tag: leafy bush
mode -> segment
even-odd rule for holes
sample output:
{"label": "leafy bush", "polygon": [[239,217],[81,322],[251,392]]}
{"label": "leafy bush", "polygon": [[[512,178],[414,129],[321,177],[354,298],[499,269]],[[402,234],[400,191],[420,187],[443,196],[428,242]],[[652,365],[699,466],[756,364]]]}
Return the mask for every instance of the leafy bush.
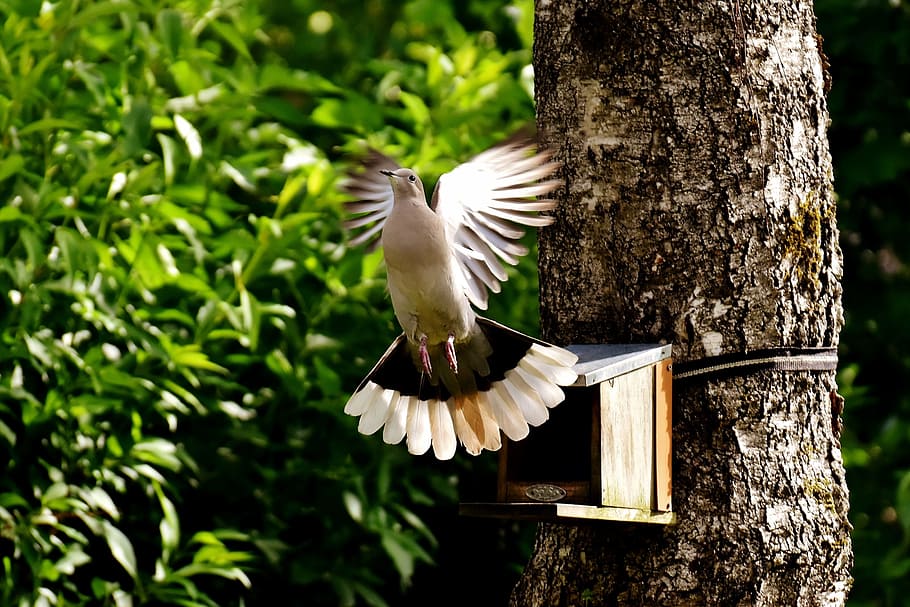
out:
{"label": "leafy bush", "polygon": [[[390,28],[361,45],[351,21],[304,2],[288,6],[174,0],[160,4],[135,0],[43,3],[25,0],[0,4],[4,22],[0,35],[0,190],[7,203],[0,211],[0,332],[5,346],[0,350],[0,603],[21,605],[268,604],[306,596],[305,604],[385,604],[411,582],[418,564],[433,562],[439,522],[450,522],[459,477],[476,467],[490,478],[492,459],[436,464],[355,434],[355,422],[340,412],[349,391],[397,332],[384,292],[379,253],[347,252],[339,226],[337,182],[345,154],[363,149],[362,139],[396,154],[432,180],[436,175],[532,118],[529,65],[530,2],[512,8],[522,27],[495,11],[516,49],[500,51],[491,32],[469,33],[460,25],[450,4],[424,1],[366,8]],[[494,315],[531,331],[536,321],[533,267],[519,272],[519,295],[493,309]],[[361,63],[346,60],[355,48],[378,57]],[[295,23],[310,27],[297,36]]]}

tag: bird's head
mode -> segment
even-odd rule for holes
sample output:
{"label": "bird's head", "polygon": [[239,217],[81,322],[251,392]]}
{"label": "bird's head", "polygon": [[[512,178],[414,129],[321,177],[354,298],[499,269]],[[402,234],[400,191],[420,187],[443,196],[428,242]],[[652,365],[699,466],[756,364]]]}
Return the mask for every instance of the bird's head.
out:
{"label": "bird's head", "polygon": [[420,200],[425,202],[423,186],[421,180],[413,170],[405,168],[401,168],[394,171],[386,170],[379,171],[389,178],[392,188],[397,198],[404,196],[418,196]]}

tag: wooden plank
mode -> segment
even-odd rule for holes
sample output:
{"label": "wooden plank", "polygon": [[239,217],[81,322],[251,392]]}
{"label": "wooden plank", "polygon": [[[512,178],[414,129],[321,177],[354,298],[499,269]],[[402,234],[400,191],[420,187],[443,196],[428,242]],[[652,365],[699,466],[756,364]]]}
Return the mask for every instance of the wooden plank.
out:
{"label": "wooden plank", "polygon": [[672,358],[660,362],[656,367],[655,376],[655,486],[654,501],[652,508],[659,511],[672,511]]}
{"label": "wooden plank", "polygon": [[459,505],[459,514],[466,516],[497,518],[516,520],[556,521],[564,520],[591,520],[670,525],[677,522],[676,514],[672,512],[657,512],[645,510],[561,503],[464,503]]}
{"label": "wooden plank", "polygon": [[590,386],[639,369],[650,366],[659,361],[671,357],[672,345],[646,344],[575,344],[566,347],[580,358],[573,369],[579,375],[573,386]]}
{"label": "wooden plank", "polygon": [[605,520],[629,522],[661,524],[674,524],[677,520],[674,512],[658,512],[627,508],[605,507],[599,507],[575,504],[568,504],[558,503],[556,507],[556,515],[560,518],[573,518],[595,520]]}
{"label": "wooden plank", "polygon": [[601,422],[600,426],[602,463],[600,484],[602,488],[600,505],[645,510],[651,510],[654,481],[654,367],[647,367],[600,383],[601,399]]}
{"label": "wooden plank", "polygon": [[591,387],[583,389],[592,396],[591,411],[590,461],[591,465],[591,499],[589,503],[600,505],[602,501],[604,468],[610,465],[604,462],[601,453],[601,415],[600,392],[599,387]]}

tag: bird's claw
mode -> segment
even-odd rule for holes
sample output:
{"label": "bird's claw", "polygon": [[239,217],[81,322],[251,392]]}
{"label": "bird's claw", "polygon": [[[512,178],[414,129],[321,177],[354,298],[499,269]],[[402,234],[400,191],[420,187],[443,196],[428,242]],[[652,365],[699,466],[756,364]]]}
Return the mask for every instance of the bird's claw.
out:
{"label": "bird's claw", "polygon": [[454,334],[450,333],[445,344],[445,350],[446,358],[453,373],[458,374],[458,367],[454,344],[455,338]]}
{"label": "bird's claw", "polygon": [[427,336],[425,335],[421,337],[419,344],[419,353],[422,365],[427,375],[432,375],[432,366],[427,345]]}

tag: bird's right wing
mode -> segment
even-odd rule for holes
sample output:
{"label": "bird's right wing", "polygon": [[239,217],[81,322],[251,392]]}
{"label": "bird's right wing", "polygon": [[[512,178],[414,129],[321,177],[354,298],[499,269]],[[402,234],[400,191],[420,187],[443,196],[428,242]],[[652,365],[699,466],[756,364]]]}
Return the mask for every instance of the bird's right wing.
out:
{"label": "bird's right wing", "polygon": [[394,194],[388,178],[379,171],[384,170],[394,171],[400,168],[394,160],[372,149],[369,155],[362,164],[362,170],[357,173],[350,173],[342,185],[342,189],[357,200],[345,203],[345,211],[352,217],[344,222],[344,228],[355,234],[349,241],[352,246],[367,244],[371,250],[377,247],[383,226],[394,205]]}
{"label": "bird's right wing", "polygon": [[552,176],[560,165],[551,160],[551,152],[536,152],[536,145],[530,140],[509,140],[484,152],[439,178],[430,206],[445,219],[448,237],[464,277],[466,294],[471,302],[479,309],[487,309],[488,290],[499,293],[502,282],[508,279],[503,262],[516,265],[520,257],[528,253],[528,249],[518,241],[526,234],[523,226],[539,227],[551,224],[553,217],[538,215],[539,211],[552,210],[557,205],[554,200],[543,198],[562,183]]}

